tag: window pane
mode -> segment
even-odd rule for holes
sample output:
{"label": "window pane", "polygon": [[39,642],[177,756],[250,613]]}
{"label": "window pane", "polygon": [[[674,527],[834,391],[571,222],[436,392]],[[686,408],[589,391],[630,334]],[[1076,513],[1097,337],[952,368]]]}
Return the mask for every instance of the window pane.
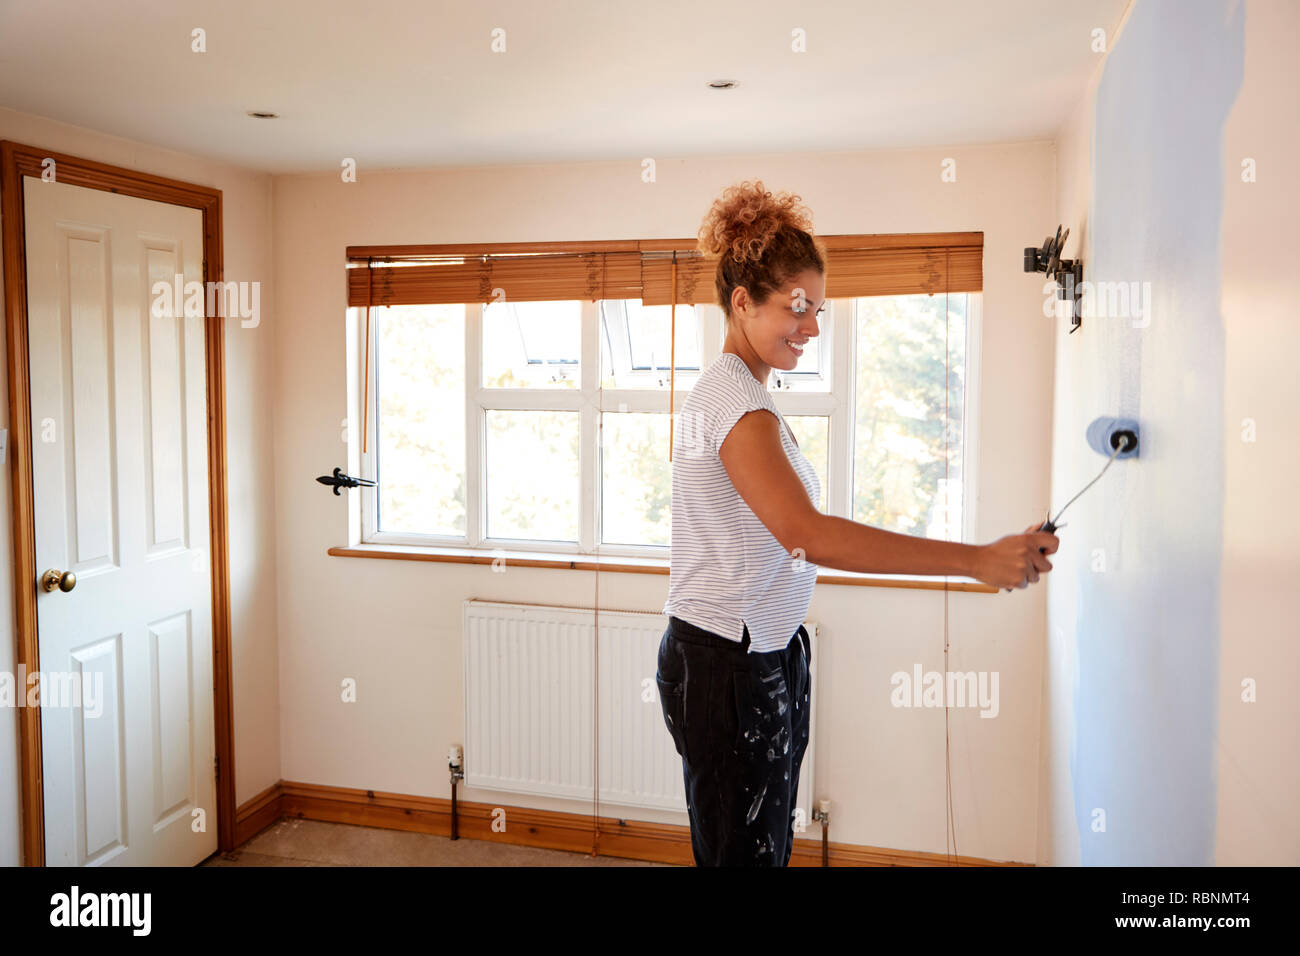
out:
{"label": "window pane", "polygon": [[[945,322],[943,295],[919,295],[857,298],[855,314],[857,336],[854,450],[853,520],[879,527],[938,539],[961,540],[967,295],[947,295],[948,311]],[[945,395],[947,399],[946,444],[949,471],[945,477]],[[950,371],[945,388],[945,350]]]}
{"label": "window pane", "polygon": [[375,326],[374,388],[376,399],[376,472],[378,495],[378,527],[380,531],[428,534],[465,535],[466,529],[465,394],[464,357],[465,306],[461,305],[380,306],[371,312]]}
{"label": "window pane", "polygon": [[580,412],[570,411],[531,411],[487,410],[485,461],[487,513],[487,537],[577,542],[579,534],[579,468]]}
{"label": "window pane", "polygon": [[571,300],[527,302],[493,301],[483,309],[483,386],[488,387],[547,387],[576,389],[580,387],[581,302]]}
{"label": "window pane", "polygon": [[800,450],[814,468],[819,481],[821,494],[819,500],[813,502],[819,510],[825,512],[826,506],[827,480],[829,460],[829,418],[825,416],[783,416],[799,445]]}
{"label": "window pane", "polygon": [[669,415],[655,413],[608,413],[603,414],[602,469],[602,544],[670,545],[671,465],[668,459],[669,439]]}
{"label": "window pane", "polygon": [[672,352],[673,330],[672,306],[643,306],[640,299],[600,301],[602,384],[604,388],[668,388],[670,380],[669,368],[675,358],[676,372],[674,378],[677,387],[689,387],[700,371],[701,325],[695,306],[678,304],[676,311],[676,347],[674,356]]}

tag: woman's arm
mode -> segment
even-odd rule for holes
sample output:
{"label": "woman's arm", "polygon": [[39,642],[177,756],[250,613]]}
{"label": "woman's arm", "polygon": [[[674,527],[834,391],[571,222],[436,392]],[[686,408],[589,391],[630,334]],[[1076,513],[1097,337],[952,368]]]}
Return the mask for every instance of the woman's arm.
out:
{"label": "woman's arm", "polygon": [[719,453],[725,469],[743,500],[789,553],[801,548],[804,559],[815,565],[861,573],[965,575],[1002,587],[1023,587],[1052,566],[1038,550],[1039,546],[1053,554],[1059,542],[1053,534],[1031,533],[1008,536],[989,546],[963,544],[895,533],[817,511],[783,450],[777,418],[766,410],[753,410],[740,418],[725,438]]}

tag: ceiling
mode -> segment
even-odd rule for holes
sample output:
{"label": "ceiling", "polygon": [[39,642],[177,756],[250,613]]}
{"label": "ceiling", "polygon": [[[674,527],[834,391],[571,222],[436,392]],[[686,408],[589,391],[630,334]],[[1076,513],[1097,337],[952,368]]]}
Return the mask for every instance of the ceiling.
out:
{"label": "ceiling", "polygon": [[[0,1],[0,105],[148,143],[275,173],[338,170],[345,157],[364,169],[655,159],[710,155],[834,151],[1052,139],[1101,59],[1091,48],[1094,28],[1112,38],[1129,0],[892,0],[800,0],[336,0],[111,0]],[[206,53],[191,52],[191,30],[206,32]],[[493,29],[505,30],[505,52],[491,51]],[[806,52],[792,52],[794,30],[806,36]],[[736,80],[734,90],[708,89],[714,79]],[[252,119],[249,110],[276,112],[279,119]]]}

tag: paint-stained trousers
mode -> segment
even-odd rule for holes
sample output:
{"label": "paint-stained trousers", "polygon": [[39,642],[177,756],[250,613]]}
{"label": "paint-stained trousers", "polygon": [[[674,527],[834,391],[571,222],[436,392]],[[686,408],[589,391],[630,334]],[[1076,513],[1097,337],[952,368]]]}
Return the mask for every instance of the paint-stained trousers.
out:
{"label": "paint-stained trousers", "polygon": [[[801,625],[786,649],[749,654],[750,638],[747,627],[739,643],[671,616],[658,651],[657,680],[665,722],[682,761],[694,859],[697,866],[787,866],[792,851],[799,772],[809,737],[811,641]],[[811,808],[802,808],[805,820],[811,819]]]}

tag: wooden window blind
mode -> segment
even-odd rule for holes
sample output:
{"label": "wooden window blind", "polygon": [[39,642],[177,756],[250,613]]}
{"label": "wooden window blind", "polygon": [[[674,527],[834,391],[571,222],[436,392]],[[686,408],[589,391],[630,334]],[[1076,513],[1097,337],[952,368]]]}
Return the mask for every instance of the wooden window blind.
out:
{"label": "wooden window blind", "polygon": [[[646,305],[713,303],[716,260],[706,260],[696,251],[694,239],[669,240],[347,247],[348,304],[355,307],[424,304],[488,303],[497,297],[497,288],[511,301],[639,299]],[[826,295],[830,298],[882,295],[982,291],[983,232],[821,236],[829,255]]]}

